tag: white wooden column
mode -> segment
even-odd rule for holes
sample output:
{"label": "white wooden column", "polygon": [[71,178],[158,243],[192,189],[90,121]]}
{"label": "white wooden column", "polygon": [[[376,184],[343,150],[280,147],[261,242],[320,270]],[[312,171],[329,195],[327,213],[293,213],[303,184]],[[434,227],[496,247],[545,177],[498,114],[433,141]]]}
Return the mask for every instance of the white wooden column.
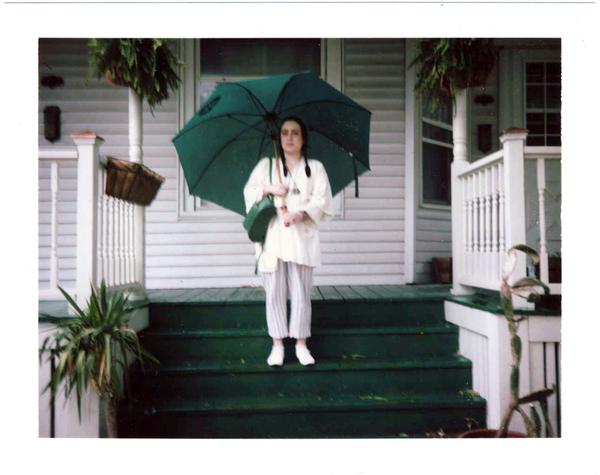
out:
{"label": "white wooden column", "polygon": [[467,90],[461,90],[456,96],[453,111],[453,160],[451,169],[452,228],[453,285],[451,293],[458,295],[472,293],[469,288],[459,284],[459,279],[465,271],[465,267],[464,230],[464,222],[463,209],[464,191],[460,185],[458,177],[468,165],[467,148]]}
{"label": "white wooden column", "polygon": [[[504,222],[506,246],[506,251],[516,244],[526,244],[525,199],[525,186],[524,147],[528,130],[520,128],[509,128],[504,131],[500,138],[503,147],[504,167],[505,218]],[[513,283],[526,275],[526,255],[519,252],[516,267],[508,283]],[[527,308],[533,308],[532,304],[527,303],[525,299],[515,296],[513,300],[514,307]]]}
{"label": "white wooden column", "polygon": [[98,228],[97,217],[97,199],[99,187],[99,177],[100,165],[98,148],[105,141],[90,130],[79,133],[73,134],[72,137],[77,147],[78,156],[77,189],[77,225],[76,298],[78,305],[84,306],[90,294],[90,283],[96,285],[98,275],[97,246],[98,242],[97,237]]}
{"label": "white wooden column", "polygon": [[[143,206],[139,205],[134,205],[134,216],[133,220],[134,234],[134,269],[135,281],[140,284],[139,295],[134,296],[137,298],[145,298],[145,211]],[[142,164],[143,160],[142,142],[143,138],[142,133],[143,126],[142,111],[142,99],[131,87],[129,90],[129,158],[131,162]]]}

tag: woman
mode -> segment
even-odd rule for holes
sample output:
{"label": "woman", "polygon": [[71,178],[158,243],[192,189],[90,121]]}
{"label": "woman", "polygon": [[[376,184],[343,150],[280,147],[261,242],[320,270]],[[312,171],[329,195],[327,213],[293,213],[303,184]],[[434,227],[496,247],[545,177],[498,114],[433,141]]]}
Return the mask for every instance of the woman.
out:
{"label": "woman", "polygon": [[[259,161],[249,178],[244,190],[246,210],[269,194],[273,195],[277,213],[270,222],[264,244],[257,244],[256,254],[266,293],[266,311],[268,332],[274,343],[266,363],[272,366],[282,366],[284,358],[283,338],[296,338],[295,353],[301,365],[314,365],[315,361],[306,345],[306,341],[311,335],[311,306],[312,276],[313,268],[320,265],[319,223],[330,220],[334,215],[330,184],[324,167],[320,161],[307,159],[308,133],[305,124],[298,117],[290,117],[283,120],[280,130],[279,149],[281,160],[272,160],[272,177],[269,176],[271,158],[265,158]],[[289,326],[286,315],[288,292],[291,303],[291,312]]]}

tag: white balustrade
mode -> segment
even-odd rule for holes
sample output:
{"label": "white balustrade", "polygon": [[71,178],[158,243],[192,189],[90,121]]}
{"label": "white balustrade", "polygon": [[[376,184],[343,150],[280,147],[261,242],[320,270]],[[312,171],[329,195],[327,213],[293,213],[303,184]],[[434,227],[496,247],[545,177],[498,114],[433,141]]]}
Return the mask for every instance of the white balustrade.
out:
{"label": "white balustrade", "polygon": [[[549,282],[546,204],[547,188],[545,166],[547,160],[560,160],[560,147],[524,147],[526,132],[522,129],[511,129],[502,136],[503,148],[471,164],[462,165],[462,170],[454,175],[453,187],[460,191],[460,199],[453,203],[453,223],[455,213],[460,213],[461,232],[452,234],[461,241],[454,249],[455,266],[454,287],[499,290],[502,267],[506,251],[514,245],[526,243],[525,194],[537,192],[539,211],[539,243],[533,245],[541,255],[540,279],[549,286],[552,294],[561,294],[560,284]],[[537,190],[525,190],[525,160],[536,160],[537,180]],[[522,255],[514,278],[526,276],[525,259]]]}
{"label": "white balustrade", "polygon": [[99,209],[103,210],[99,223],[99,241],[98,245],[99,269],[98,281],[104,279],[109,287],[122,287],[140,283],[136,279],[134,266],[135,244],[134,214],[136,205],[105,194],[103,188],[99,196]]}
{"label": "white balustrade", "polygon": [[[50,163],[50,234],[49,275],[49,284],[48,288],[39,289],[39,298],[50,300],[63,298],[58,289],[58,286],[66,287],[59,280],[59,264],[58,227],[59,220],[58,213],[58,196],[60,188],[60,171],[63,166],[73,166],[70,164],[77,160],[78,156],[77,151],[74,147],[64,148],[40,148],[38,151],[38,158],[39,164]],[[73,289],[66,288],[67,291],[73,291]]]}
{"label": "white balustrade", "polygon": [[99,155],[99,147],[103,140],[92,132],[83,132],[72,136],[76,146],[68,149],[48,148],[40,148],[38,156],[40,163],[50,161],[50,244],[49,267],[49,289],[40,289],[39,298],[46,300],[62,299],[62,295],[58,292],[59,272],[58,224],[59,220],[58,197],[60,187],[59,172],[64,162],[77,161],[77,244],[76,281],[75,288],[65,289],[72,294],[76,294],[78,303],[84,305],[90,293],[90,283],[98,285],[103,278],[109,287],[114,288],[130,289],[138,296],[143,296],[143,282],[144,267],[143,250],[138,249],[144,238],[138,234],[143,230],[144,211],[142,207],[110,196],[105,195],[106,181],[106,169]]}

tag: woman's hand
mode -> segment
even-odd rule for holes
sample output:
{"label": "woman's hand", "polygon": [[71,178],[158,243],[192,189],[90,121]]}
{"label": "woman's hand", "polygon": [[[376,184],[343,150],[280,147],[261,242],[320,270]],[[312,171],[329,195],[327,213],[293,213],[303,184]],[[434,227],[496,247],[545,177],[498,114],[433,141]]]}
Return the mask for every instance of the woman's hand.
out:
{"label": "woman's hand", "polygon": [[288,192],[288,188],[287,188],[281,184],[272,184],[264,186],[263,190],[265,195],[270,194],[276,196],[284,197],[286,196]]}
{"label": "woman's hand", "polygon": [[303,221],[304,219],[304,212],[295,212],[291,213],[289,212],[284,212],[283,217],[283,221],[285,226],[289,226],[291,224],[295,224]]}

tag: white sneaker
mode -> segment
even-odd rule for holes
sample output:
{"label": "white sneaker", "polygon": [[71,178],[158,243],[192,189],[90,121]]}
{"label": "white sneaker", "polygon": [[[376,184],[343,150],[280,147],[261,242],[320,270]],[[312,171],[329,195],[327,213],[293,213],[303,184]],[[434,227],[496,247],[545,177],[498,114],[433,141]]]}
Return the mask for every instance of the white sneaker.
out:
{"label": "white sneaker", "polygon": [[273,366],[282,366],[284,361],[284,345],[273,345],[271,352],[267,360],[268,365]]}
{"label": "white sneaker", "polygon": [[300,362],[303,366],[315,364],[315,361],[307,347],[304,345],[296,345],[295,348],[296,356]]}

